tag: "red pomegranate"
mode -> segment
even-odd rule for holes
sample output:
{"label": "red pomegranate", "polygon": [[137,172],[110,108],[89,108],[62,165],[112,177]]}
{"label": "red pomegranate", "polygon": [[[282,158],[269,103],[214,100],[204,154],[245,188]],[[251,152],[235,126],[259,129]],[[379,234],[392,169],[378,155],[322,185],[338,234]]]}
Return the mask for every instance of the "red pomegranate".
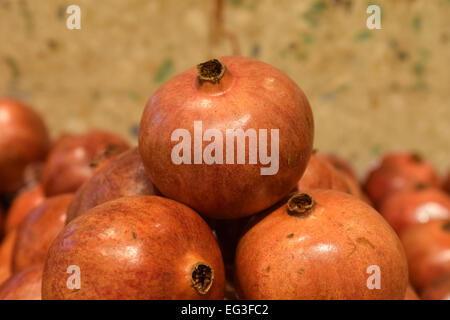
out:
{"label": "red pomegranate", "polygon": [[7,279],[9,278],[12,272],[11,268],[12,260],[12,253],[14,244],[16,237],[16,230],[14,230],[6,234],[1,243],[0,248],[0,285]]}
{"label": "red pomegranate", "polygon": [[139,130],[139,150],[150,177],[162,194],[188,205],[207,217],[222,219],[240,218],[260,211],[279,201],[295,187],[306,166],[312,150],[314,127],[312,112],[308,100],[300,88],[284,74],[268,64],[244,57],[224,57],[203,63],[173,78],[158,89],[151,98],[144,111]]}
{"label": "red pomegranate", "polygon": [[14,272],[20,271],[32,265],[44,263],[47,252],[52,242],[63,228],[65,223],[67,210],[70,203],[73,197],[70,193],[49,198],[39,206],[29,213],[20,226],[18,230],[12,257],[12,268]]}
{"label": "red pomegranate", "polygon": [[408,259],[410,279],[412,285],[418,290],[419,294],[436,279],[445,274],[450,272],[450,220],[433,220],[427,223],[412,225],[405,229],[400,236]]}
{"label": "red pomegranate", "polygon": [[23,192],[23,190],[27,190],[32,188],[40,184],[41,184],[42,176],[43,168],[44,170],[45,161],[40,161],[42,162],[34,162],[29,164],[25,167],[23,175],[24,181],[24,186],[20,191],[19,189],[19,193]]}
{"label": "red pomegranate", "polygon": [[297,187],[300,192],[302,192],[313,189],[330,189],[345,192],[349,194],[350,190],[342,174],[335,169],[330,163],[316,154],[314,152],[311,156],[305,171],[303,175],[299,181]]}
{"label": "red pomegranate", "polygon": [[412,284],[408,284],[404,299],[405,300],[420,300],[419,296],[417,294],[414,289],[411,285]]}
{"label": "red pomegranate", "polygon": [[98,130],[94,130],[84,134],[72,136],[67,136],[54,146],[49,155],[46,162],[43,173],[42,182],[45,193],[48,197],[60,194],[76,192],[79,187],[92,176],[96,164],[91,163],[98,157],[106,152],[110,156],[115,156],[129,148],[128,143],[120,137],[114,134],[104,131]]}
{"label": "red pomegranate", "polygon": [[42,203],[45,199],[44,193],[41,185],[38,185],[30,189],[25,190],[16,197],[12,203],[8,211],[5,227],[5,230],[7,233],[18,227],[24,219],[31,211]]}
{"label": "red pomegranate", "polygon": [[450,300],[450,273],[448,273],[432,282],[429,286],[425,288],[422,294],[422,299],[425,300]]}
{"label": "red pomegranate", "polygon": [[[223,299],[225,283],[224,267],[219,247],[211,230],[201,217],[188,207],[174,201],[156,196],[132,196],[110,201],[93,208],[68,224],[53,243],[48,253],[43,276],[43,299],[80,299],[133,300],[152,299],[162,300],[169,299]],[[73,278],[69,279],[68,270],[72,272]],[[68,287],[68,281],[73,285]]]}
{"label": "red pomegranate", "polygon": [[348,194],[331,190],[323,190],[315,189],[302,194],[296,194],[290,198],[286,205],[281,206],[254,225],[240,240],[236,255],[236,286],[239,298],[248,299],[404,299],[408,282],[408,272],[406,258],[401,244],[396,234],[381,216],[371,207],[362,201]]}
{"label": "red pomegranate", "polygon": [[381,206],[382,201],[389,195],[398,190],[412,188],[419,183],[430,186],[441,187],[441,179],[431,164],[426,161],[420,156],[416,154],[401,152],[394,152],[388,154],[383,157],[378,165],[368,174],[364,187],[366,192],[377,208]]}
{"label": "red pomegranate", "polygon": [[9,279],[11,275],[9,266],[5,265],[0,263],[0,286],[7,280]]}
{"label": "red pomegranate", "polygon": [[450,170],[445,181],[444,188],[449,194],[450,192]]}
{"label": "red pomegranate", "polygon": [[12,193],[20,189],[24,185],[23,177],[23,173],[26,166],[30,163],[45,159],[50,143],[48,133],[45,124],[41,118],[34,110],[20,102],[12,99],[0,99],[0,126],[1,130],[0,139],[0,193]]}
{"label": "red pomegranate", "polygon": [[102,203],[122,197],[126,196],[141,195],[154,195],[158,193],[149,178],[146,172],[137,148],[133,148],[106,164],[95,174],[79,189],[69,207],[67,215],[67,223],[88,210]]}
{"label": "red pomegranate", "polygon": [[418,184],[415,188],[398,191],[387,197],[381,206],[380,212],[391,225],[397,233],[401,233],[404,228],[412,224],[421,223],[425,223],[434,219],[450,219],[450,197],[444,192],[436,188],[431,188]]}
{"label": "red pomegranate", "polygon": [[14,275],[8,280],[0,287],[0,300],[41,300],[42,271],[43,267],[40,265],[35,265],[37,266],[32,266]]}
{"label": "red pomegranate", "polygon": [[6,234],[1,243],[0,248],[0,264],[6,265],[10,270],[10,267],[12,263],[12,254],[16,237],[17,232],[18,231],[14,230]]}
{"label": "red pomegranate", "polygon": [[334,154],[321,154],[320,157],[325,160],[329,162],[333,167],[339,171],[344,173],[350,177],[355,181],[358,182],[358,177],[354,169],[350,163],[346,160]]}

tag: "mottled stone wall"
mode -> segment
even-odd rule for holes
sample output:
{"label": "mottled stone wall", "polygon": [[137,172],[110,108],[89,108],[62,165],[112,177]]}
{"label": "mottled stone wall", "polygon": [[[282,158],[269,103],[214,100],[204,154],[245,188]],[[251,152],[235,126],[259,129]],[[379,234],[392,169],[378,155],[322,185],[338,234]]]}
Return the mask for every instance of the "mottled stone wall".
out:
{"label": "mottled stone wall", "polygon": [[[352,160],[362,174],[378,154],[391,149],[413,149],[424,153],[442,170],[449,168],[450,126],[450,0],[387,0],[376,1],[354,0],[225,0],[225,26],[232,36],[219,35],[215,18],[214,1],[204,0],[0,0],[0,95],[12,95],[26,100],[44,114],[54,135],[66,131],[81,131],[94,127],[109,128],[132,139],[145,103],[155,89],[171,76],[212,56],[229,55],[238,49],[242,55],[252,56],[272,64],[284,71],[304,89],[312,104],[316,122],[316,147],[324,151],[335,152]],[[70,31],[65,27],[65,8],[71,4],[78,4],[82,10],[82,30]],[[366,27],[366,8],[371,2],[382,7],[382,30],[369,31]]]}

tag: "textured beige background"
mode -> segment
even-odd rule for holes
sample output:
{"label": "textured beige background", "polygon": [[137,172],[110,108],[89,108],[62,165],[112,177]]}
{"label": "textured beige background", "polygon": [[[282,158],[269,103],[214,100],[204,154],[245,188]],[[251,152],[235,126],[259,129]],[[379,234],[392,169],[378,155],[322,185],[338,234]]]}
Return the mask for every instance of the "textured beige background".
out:
{"label": "textured beige background", "polygon": [[[379,153],[393,149],[415,149],[425,154],[443,171],[450,166],[449,154],[450,140],[450,0],[387,0],[383,1],[347,0],[225,0],[225,27],[235,36],[241,55],[252,56],[270,63],[284,71],[304,89],[312,104],[316,123],[316,147],[321,150],[335,152],[350,159],[362,174]],[[232,54],[232,40],[219,33],[214,20],[214,0],[0,0],[0,95],[9,95],[24,99],[43,113],[54,135],[67,131],[79,132],[94,127],[108,128],[126,136],[133,141],[133,126],[138,122],[146,101],[157,87],[171,76],[210,57]],[[71,4],[78,4],[82,10],[82,30],[70,31],[65,28],[65,8]],[[369,3],[379,4],[382,9],[382,30],[369,31],[365,26],[367,15],[365,11]]]}

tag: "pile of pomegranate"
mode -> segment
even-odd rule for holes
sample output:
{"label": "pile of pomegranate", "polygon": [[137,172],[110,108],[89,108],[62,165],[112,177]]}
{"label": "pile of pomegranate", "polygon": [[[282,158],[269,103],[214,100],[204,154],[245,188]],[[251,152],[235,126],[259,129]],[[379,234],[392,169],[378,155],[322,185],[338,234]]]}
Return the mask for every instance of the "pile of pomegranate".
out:
{"label": "pile of pomegranate", "polygon": [[335,155],[313,149],[314,123],[310,105],[303,91],[286,75],[266,63],[244,57],[224,57],[202,63],[170,79],[151,96],[141,118],[138,146],[132,146],[120,136],[103,130],[64,134],[52,140],[43,120],[30,106],[13,99],[0,99],[0,299],[12,300],[135,299],[141,300],[170,299],[188,300],[221,299],[313,300],[317,299],[368,300],[450,299],[450,172],[445,181],[425,158],[412,152],[391,152],[383,156],[361,182],[349,162]]}

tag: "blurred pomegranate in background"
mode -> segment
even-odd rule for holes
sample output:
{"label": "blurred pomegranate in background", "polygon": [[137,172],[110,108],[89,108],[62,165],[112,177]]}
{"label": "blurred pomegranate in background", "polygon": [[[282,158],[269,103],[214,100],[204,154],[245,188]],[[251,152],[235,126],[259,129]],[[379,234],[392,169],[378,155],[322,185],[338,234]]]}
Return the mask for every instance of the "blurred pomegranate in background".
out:
{"label": "blurred pomegranate in background", "polygon": [[420,156],[414,153],[398,152],[393,152],[384,156],[379,163],[368,175],[365,182],[364,189],[377,208],[379,208],[386,196],[391,194],[398,190],[412,188],[418,184],[428,185],[434,187],[440,187],[442,182],[434,167]]}
{"label": "blurred pomegranate in background", "polygon": [[295,188],[305,169],[312,150],[314,127],[312,112],[308,100],[300,88],[282,72],[265,63],[248,58],[233,56],[210,60],[173,78],[160,87],[149,100],[142,117],[139,133],[139,151],[151,179],[163,195],[186,204],[209,218],[228,219],[245,217],[263,210],[279,201]]}
{"label": "blurred pomegranate in background", "polygon": [[[404,299],[408,282],[408,274],[407,263],[401,243],[396,234],[383,218],[371,207],[362,201],[345,193],[329,190],[316,190],[292,196],[287,203],[266,216],[243,235],[239,242],[236,254],[236,290],[240,299],[396,299],[400,300]],[[378,286],[372,276],[381,270],[383,285]],[[371,290],[368,286],[376,285],[378,290]]]}
{"label": "blurred pomegranate in background", "polygon": [[9,267],[0,263],[0,286],[11,276],[10,269]]}
{"label": "blurred pomegranate in background", "polygon": [[449,172],[446,179],[444,186],[444,188],[450,195],[450,170]]}
{"label": "blurred pomegranate in background", "polygon": [[397,233],[401,233],[404,228],[417,223],[424,223],[436,219],[450,219],[450,196],[445,193],[441,189],[429,187],[420,184],[411,189],[402,190],[398,191],[387,197],[381,206],[380,212],[383,216],[391,225]]}
{"label": "blurred pomegranate in background", "polygon": [[46,126],[39,114],[29,107],[19,101],[11,99],[0,99],[0,126],[1,130],[0,139],[0,193],[13,193],[20,189],[24,184],[24,179],[23,175],[25,167],[31,163],[44,160],[50,145],[50,141]]}
{"label": "blurred pomegranate in background", "polygon": [[45,199],[44,193],[41,185],[37,185],[30,189],[20,192],[13,201],[8,211],[6,219],[5,228],[5,232],[7,233],[18,227],[24,219],[31,211],[42,203]]}
{"label": "blurred pomegranate in background", "polygon": [[408,284],[404,299],[405,300],[420,300],[419,296],[417,294],[411,284]]}
{"label": "blurred pomegranate in background", "polygon": [[357,175],[355,171],[350,162],[334,154],[321,154],[318,156],[329,162],[333,167],[339,171],[343,172],[353,179],[354,181],[358,182],[359,180]]}
{"label": "blurred pomegranate in background", "polygon": [[24,178],[24,187],[17,192],[21,193],[22,191],[30,189],[41,183],[43,168],[44,170],[45,161],[40,161],[42,162],[34,162],[29,164],[25,167],[23,176]]}
{"label": "blurred pomegranate in background", "polygon": [[146,172],[137,148],[133,148],[107,163],[92,176],[77,192],[68,210],[66,223],[90,209],[102,203],[122,197],[126,196],[141,195],[153,195],[158,194]]}
{"label": "blurred pomegranate in background", "polygon": [[7,234],[6,234],[1,243],[0,248],[0,264],[3,265],[7,266],[8,270],[12,269],[11,268],[12,262],[12,256],[15,242],[17,233],[17,230],[12,230],[12,231]]}
{"label": "blurred pomegranate in background", "polygon": [[49,247],[58,234],[64,227],[68,207],[73,197],[71,194],[66,194],[48,198],[40,205],[29,213],[20,226],[18,230],[13,252],[12,263],[12,269],[15,273],[35,264],[43,264]]}
{"label": "blurred pomegranate in background", "polygon": [[14,231],[8,233],[3,239],[0,245],[0,285],[10,277],[12,273],[11,267],[12,261],[12,253],[16,235],[16,230],[12,230]]}
{"label": "blurred pomegranate in background", "polygon": [[344,179],[343,175],[334,168],[329,162],[318,155],[314,152],[311,156],[305,171],[298,183],[298,191],[303,192],[313,189],[330,189],[344,192],[349,193],[350,191]]}
{"label": "blurred pomegranate in background", "polygon": [[[79,135],[70,135],[66,136],[56,143],[49,154],[43,171],[42,182],[46,196],[52,196],[60,194],[76,192],[79,187],[92,176],[94,171],[93,163],[100,155],[105,155],[104,160],[110,157],[115,157],[120,153],[129,149],[128,143],[120,137],[114,134],[104,131],[98,130],[94,130],[87,133]],[[94,167],[98,166],[97,162]]]}
{"label": "blurred pomegranate in background", "polygon": [[41,300],[42,273],[43,267],[40,265],[36,265],[28,268],[14,275],[0,286],[0,300]]}
{"label": "blurred pomegranate in background", "polygon": [[[121,198],[98,205],[70,222],[58,236],[49,250],[44,270],[42,294],[44,299],[133,299],[137,300],[158,299],[223,299],[225,284],[224,266],[219,247],[211,229],[198,214],[186,206],[171,200],[156,196],[135,196]],[[82,275],[81,287],[77,290],[67,289],[67,268],[70,264],[78,266]]]}
{"label": "blurred pomegranate in background", "polygon": [[450,272],[436,279],[428,286],[424,289],[421,298],[424,300],[450,300]]}
{"label": "blurred pomegranate in background", "polygon": [[402,242],[408,259],[410,280],[412,285],[418,290],[419,294],[436,279],[445,274],[450,273],[450,220],[434,220],[424,224],[416,224],[404,229],[400,236]]}

